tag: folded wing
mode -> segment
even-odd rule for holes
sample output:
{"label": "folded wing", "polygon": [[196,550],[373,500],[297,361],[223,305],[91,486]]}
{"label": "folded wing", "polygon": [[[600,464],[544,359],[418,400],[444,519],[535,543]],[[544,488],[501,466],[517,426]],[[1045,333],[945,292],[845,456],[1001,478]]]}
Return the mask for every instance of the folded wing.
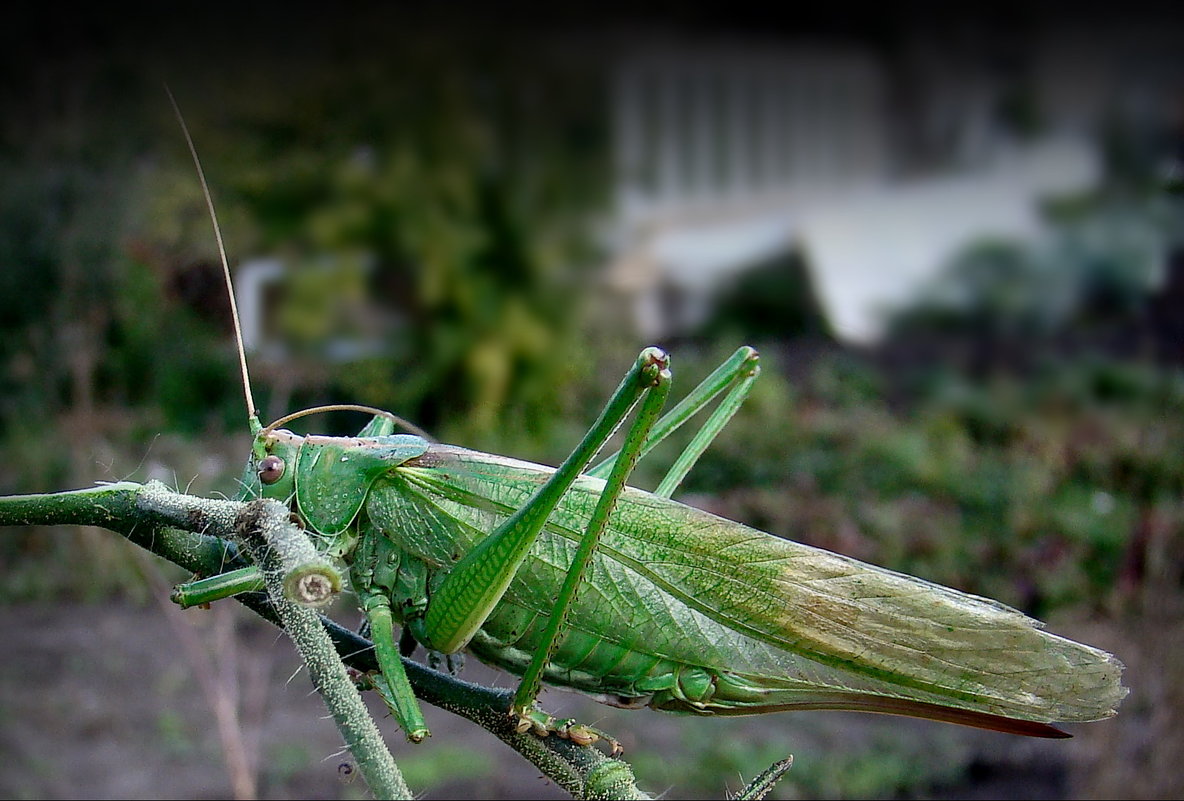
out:
{"label": "folded wing", "polygon": [[[624,647],[742,677],[768,693],[768,708],[794,706],[776,699],[823,699],[814,706],[856,708],[862,696],[873,706],[900,707],[916,702],[1034,721],[1087,721],[1110,717],[1127,690],[1120,683],[1122,665],[1109,653],[1042,631],[1039,622],[1005,605],[768,534],[694,508],[632,488],[621,497],[568,625]],[[528,498],[550,471],[537,465],[447,446],[434,446],[428,455],[396,471],[431,509],[438,523],[477,539]],[[544,615],[603,483],[585,477],[568,493],[506,597],[508,602]],[[424,558],[447,565],[448,553],[422,553]],[[917,714],[902,707],[873,710]]]}

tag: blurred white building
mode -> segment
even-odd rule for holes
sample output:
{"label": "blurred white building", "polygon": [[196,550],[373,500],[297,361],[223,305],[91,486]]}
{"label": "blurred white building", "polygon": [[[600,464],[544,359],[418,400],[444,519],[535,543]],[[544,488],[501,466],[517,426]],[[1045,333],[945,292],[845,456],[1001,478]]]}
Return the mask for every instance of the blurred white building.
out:
{"label": "blurred white building", "polygon": [[[1039,200],[1090,188],[1101,174],[1097,148],[1087,136],[1100,101],[1087,86],[1071,93],[1074,124],[1044,129],[1043,136],[1022,141],[999,127],[995,113],[1006,86],[971,54],[941,60],[957,43],[945,42],[946,51],[918,48],[904,59],[906,74],[893,74],[868,50],[833,47],[647,47],[619,62],[613,89],[616,201],[608,238],[613,255],[607,282],[628,304],[639,333],[649,340],[686,332],[706,318],[713,296],[743,269],[795,247],[805,253],[819,298],[838,336],[854,341],[873,341],[880,332],[880,312],[910,299],[958,250],[984,235],[1026,240],[1040,234]],[[1060,98],[1063,64],[1054,57],[1041,62],[1035,86]],[[939,157],[915,159],[922,150]]]}

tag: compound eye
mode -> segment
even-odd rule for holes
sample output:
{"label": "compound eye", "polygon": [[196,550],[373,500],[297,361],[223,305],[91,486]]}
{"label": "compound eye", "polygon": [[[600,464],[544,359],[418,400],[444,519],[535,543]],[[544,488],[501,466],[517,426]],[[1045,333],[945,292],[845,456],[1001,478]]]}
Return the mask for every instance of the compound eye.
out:
{"label": "compound eye", "polygon": [[281,478],[285,470],[285,463],[283,459],[274,455],[270,455],[261,460],[258,465],[258,474],[261,482],[268,485],[273,484]]}

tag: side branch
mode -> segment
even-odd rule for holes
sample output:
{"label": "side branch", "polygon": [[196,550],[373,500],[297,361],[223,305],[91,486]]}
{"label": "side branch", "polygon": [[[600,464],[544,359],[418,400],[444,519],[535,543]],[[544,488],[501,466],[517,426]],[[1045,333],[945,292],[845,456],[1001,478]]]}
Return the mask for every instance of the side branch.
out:
{"label": "side branch", "polygon": [[233,542],[235,520],[244,505],[240,503],[188,496],[173,492],[159,482],[151,481],[143,485],[126,481],[64,492],[0,497],[0,526],[22,526],[85,525],[101,527],[119,533],[134,543],[194,573],[212,576],[228,568],[248,565]]}

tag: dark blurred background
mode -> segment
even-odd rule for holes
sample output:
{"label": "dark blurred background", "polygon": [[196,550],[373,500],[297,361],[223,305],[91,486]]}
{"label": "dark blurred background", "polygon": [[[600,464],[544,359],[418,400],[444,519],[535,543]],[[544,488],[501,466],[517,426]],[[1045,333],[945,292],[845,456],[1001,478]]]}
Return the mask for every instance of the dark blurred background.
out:
{"label": "dark blurred background", "polygon": [[[1116,720],[1073,727],[1074,741],[1039,744],[947,726],[824,712],[716,722],[574,707],[624,739],[646,789],[718,798],[790,751],[798,761],[777,797],[1178,797],[1184,790],[1181,714],[1184,377],[1184,24],[1172,4],[1126,3],[1102,13],[1065,3],[964,6],[912,2],[877,10],[839,2],[808,10],[678,7],[628,12],[452,4],[324,7],[112,4],[69,10],[28,5],[5,21],[0,46],[0,494],[154,478],[202,494],[233,492],[248,442],[226,290],[198,179],[162,84],[174,91],[203,160],[229,251],[256,400],[268,420],[315,403],[356,402],[388,408],[452,443],[555,464],[567,454],[641,346],[667,346],[684,390],[742,343],[760,348],[765,368],[753,397],[687,480],[681,498],[756,527],[1007,602],[1050,622],[1052,630],[1116,652],[1132,691]],[[0,679],[0,795],[27,797],[360,796],[359,784],[338,780],[335,734],[306,692],[287,645],[235,607],[175,616],[158,604],[167,584],[184,578],[103,531],[7,530],[0,539],[0,634],[9,646]],[[429,746],[395,751],[418,791],[477,797],[557,796],[511,753],[440,717]],[[317,418],[322,433],[347,433],[363,419]],[[635,483],[654,487],[663,467],[657,454]],[[510,684],[476,667],[469,677]]]}

